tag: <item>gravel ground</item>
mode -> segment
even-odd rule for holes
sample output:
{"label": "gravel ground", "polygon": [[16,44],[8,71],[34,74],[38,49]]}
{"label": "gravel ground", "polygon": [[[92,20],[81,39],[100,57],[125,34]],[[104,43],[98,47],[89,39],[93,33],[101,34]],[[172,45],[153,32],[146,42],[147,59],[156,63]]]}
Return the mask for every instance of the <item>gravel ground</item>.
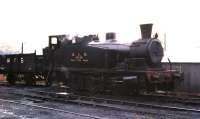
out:
{"label": "gravel ground", "polygon": [[[43,101],[39,103],[34,103],[29,99],[8,94],[9,93],[1,93],[5,91],[1,90],[0,97],[4,99],[14,100],[19,101],[26,104],[31,104],[48,107],[65,110],[67,111],[84,114],[91,115],[104,118],[107,119],[135,119],[133,118],[139,119],[143,119],[156,118],[155,116],[151,116],[151,115],[146,116],[143,114],[139,114],[132,112],[128,112],[112,110],[101,108],[94,107],[90,106],[84,106],[69,104],[64,104],[53,102]],[[44,109],[36,108],[28,106],[17,104],[10,103],[8,102],[0,101],[0,118],[3,119],[89,119],[91,118],[79,116],[72,114],[60,112]]]}
{"label": "gravel ground", "polygon": [[[81,105],[71,104],[65,104],[56,102],[42,101],[35,101],[38,103],[33,103],[35,99],[25,98],[27,97],[20,97],[6,93],[14,90],[6,90],[6,88],[0,86],[0,97],[1,99],[5,99],[16,100],[26,104],[31,104],[53,108],[64,110],[72,112],[90,115],[99,117],[107,119],[173,119],[171,118],[178,119],[176,118],[184,119],[188,119],[192,118],[192,119],[196,118],[196,119],[200,118],[200,114],[184,112],[181,112],[182,116],[179,114],[178,116],[175,114],[180,112],[167,111],[151,109],[145,108],[147,109],[137,108],[134,109],[138,110],[145,110],[145,112],[152,111],[156,112],[153,114],[135,111],[130,112],[124,111],[119,111],[111,109],[98,107]],[[36,108],[28,106],[16,104],[0,101],[0,118],[3,119],[55,119],[91,119],[89,118],[76,115],[68,113],[59,112],[51,110]],[[127,105],[127,108],[135,108],[133,107],[128,107]],[[26,88],[25,87],[24,92],[26,92]]]}
{"label": "gravel ground", "polygon": [[[0,118],[5,119],[91,119],[88,117],[79,116],[72,114],[66,113],[49,110],[37,108],[32,107],[23,105],[9,103],[0,101]],[[64,109],[68,111],[77,112],[75,113],[89,114],[94,116],[98,116],[102,118],[103,119],[131,119],[138,118],[136,119],[157,118],[152,116],[153,117],[143,115],[135,114],[137,113],[125,112],[115,111],[111,110],[94,108],[81,106],[59,104],[55,103],[52,104],[48,102],[46,102],[42,104],[38,104],[41,106],[45,106],[52,107],[58,109]],[[31,104],[32,102],[25,101],[21,101],[24,103]]]}
{"label": "gravel ground", "polygon": [[73,119],[78,118],[85,119],[89,119],[91,118],[77,116],[77,115],[63,113],[61,112],[56,112],[49,110],[39,109],[33,108],[26,106],[19,105],[13,104],[2,102],[0,100],[1,105],[0,106],[0,118],[5,119]]}

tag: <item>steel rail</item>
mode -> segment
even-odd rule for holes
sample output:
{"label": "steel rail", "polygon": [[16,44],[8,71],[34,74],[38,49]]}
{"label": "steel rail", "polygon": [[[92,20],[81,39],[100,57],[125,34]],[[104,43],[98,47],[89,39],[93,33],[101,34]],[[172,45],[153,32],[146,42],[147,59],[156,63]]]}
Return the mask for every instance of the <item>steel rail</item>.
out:
{"label": "steel rail", "polygon": [[[72,95],[72,97],[76,97],[78,99],[77,102],[80,100],[86,100],[94,102],[96,102],[94,101],[99,102],[114,103],[116,103],[121,105],[125,104],[123,105],[136,106],[147,107],[154,108],[165,109],[177,111],[182,111],[195,112],[200,113],[200,110],[199,109],[185,108],[181,107],[169,106],[154,104],[144,103],[131,101],[119,100],[110,99],[104,98],[91,97],[85,96],[76,95]],[[48,95],[52,96],[54,95],[56,97],[60,97],[60,94],[57,94],[53,92],[37,91],[33,91],[36,92],[44,94],[46,93]],[[73,102],[73,100],[68,100],[71,102]],[[74,103],[76,101],[75,99]],[[94,103],[92,104],[95,105]],[[67,98],[69,98],[68,96]],[[98,106],[98,103],[97,104]]]}
{"label": "steel rail", "polygon": [[[184,118],[189,115],[176,114],[172,114],[164,112],[159,112],[158,114],[157,110],[149,111],[151,110],[143,109],[138,109],[133,107],[129,108],[127,108],[127,106],[144,107],[148,107],[154,109],[163,109],[161,110],[166,111],[166,109],[170,110],[179,111],[187,111],[199,113],[200,111],[198,110],[189,109],[185,108],[180,108],[168,106],[163,106],[151,104],[142,103],[134,102],[123,101],[119,100],[119,101],[121,106],[117,105],[113,105],[108,103],[105,103],[107,101],[102,101],[103,103],[95,102],[96,99],[105,99],[103,98],[94,98],[93,96],[93,100],[89,101],[73,100],[66,99],[68,100],[66,100],[62,98],[58,98],[55,96],[56,98],[52,97],[51,98],[52,94],[51,92],[50,97],[45,97],[44,94],[41,96],[36,95],[22,94],[17,94],[15,95],[19,95],[27,97],[34,98],[51,101],[58,101],[62,103],[69,103],[81,105],[85,105],[98,107],[111,109],[121,111],[125,111],[134,113],[149,114],[164,116],[168,116],[180,118]],[[108,99],[106,100],[112,102],[118,101],[118,100],[114,100]],[[126,104],[124,108],[123,106],[122,108],[122,104]],[[39,91],[40,93],[42,92],[40,91]],[[43,93],[45,92],[43,91],[42,91]],[[82,98],[84,97],[82,96],[81,96]],[[13,94],[15,94],[14,92]],[[90,98],[92,98],[91,96]],[[127,105],[128,104],[130,105]]]}
{"label": "steel rail", "polygon": [[[51,101],[57,101],[67,103],[73,103],[77,104],[82,105],[96,106],[106,108],[110,108],[115,110],[126,111],[141,113],[152,114],[157,115],[174,116],[173,114],[167,114],[163,113],[159,114],[156,112],[142,110],[132,109],[127,109],[119,107],[119,105],[129,106],[142,107],[148,107],[154,109],[158,109],[178,111],[191,112],[200,113],[200,110],[192,108],[185,108],[181,107],[169,106],[154,104],[144,103],[131,101],[117,100],[103,98],[91,97],[77,95],[73,95],[72,97],[74,96],[77,98],[75,99],[69,99],[69,97],[65,96],[58,94],[55,93],[57,92],[50,92],[42,91],[30,90],[28,89],[27,91],[40,94],[41,95],[35,95],[28,93],[29,94],[16,93],[12,92],[12,94],[28,97],[34,98]],[[111,105],[113,104],[119,104],[117,105]],[[84,101],[84,100],[88,100],[89,101]],[[99,103],[99,102],[103,102],[104,103]]]}
{"label": "steel rail", "polygon": [[1,99],[0,100],[0,101],[5,102],[16,104],[28,106],[36,108],[44,109],[49,110],[60,112],[65,113],[67,113],[79,116],[91,118],[96,119],[106,119],[106,118],[95,116],[94,116],[87,114],[83,114],[70,111],[59,109],[54,108],[50,107],[36,105],[23,103],[21,102],[11,100]]}

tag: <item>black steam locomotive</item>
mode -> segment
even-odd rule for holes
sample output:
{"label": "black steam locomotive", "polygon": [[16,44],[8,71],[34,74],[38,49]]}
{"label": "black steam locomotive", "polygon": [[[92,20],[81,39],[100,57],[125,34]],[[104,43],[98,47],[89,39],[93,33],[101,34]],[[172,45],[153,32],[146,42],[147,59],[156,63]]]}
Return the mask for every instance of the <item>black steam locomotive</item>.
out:
{"label": "black steam locomotive", "polygon": [[163,49],[156,33],[153,39],[151,36],[152,24],[144,24],[140,25],[142,38],[134,42],[130,45],[116,43],[115,37],[115,33],[106,33],[106,43],[98,43],[99,39],[97,35],[90,35],[82,37],[77,36],[71,39],[67,38],[66,35],[61,35],[49,36],[49,46],[43,49],[43,55],[36,55],[36,53],[28,54],[20,54],[2,55],[0,58],[0,72],[7,75],[7,79],[10,84],[14,84],[18,81],[23,80],[28,85],[36,85],[37,81],[44,81],[48,85],[62,82],[62,83],[74,91],[86,91],[92,93],[107,93],[128,94],[132,94],[138,92],[145,91],[166,90],[173,90],[176,82],[181,78],[179,72],[172,70],[167,70],[161,66],[161,62],[163,55]]}

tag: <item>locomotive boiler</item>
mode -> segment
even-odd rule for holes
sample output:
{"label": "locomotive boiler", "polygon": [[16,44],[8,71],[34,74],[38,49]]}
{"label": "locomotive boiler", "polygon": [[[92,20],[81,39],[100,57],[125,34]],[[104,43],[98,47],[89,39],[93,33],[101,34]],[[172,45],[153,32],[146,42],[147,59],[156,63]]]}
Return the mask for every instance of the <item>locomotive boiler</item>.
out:
{"label": "locomotive boiler", "polygon": [[[146,25],[141,25],[142,34],[142,38],[134,42],[130,45],[116,43],[115,40],[115,34],[113,33],[107,33],[106,36],[106,43],[96,43],[90,44],[90,42],[94,41],[98,41],[98,36],[92,35],[81,37],[76,37],[74,38],[75,42],[73,44],[71,40],[67,39],[62,39],[65,37],[60,38],[56,36],[51,36],[50,39],[50,48],[48,49],[52,49],[51,55],[53,55],[56,65],[63,65],[69,68],[70,67],[75,67],[82,68],[86,67],[91,68],[102,68],[106,69],[107,68],[112,69],[110,68],[115,68],[121,64],[121,65],[127,61],[128,60],[143,61],[143,65],[140,66],[148,65],[148,67],[156,66],[156,65],[160,64],[163,56],[163,50],[162,46],[160,42],[157,38],[151,38],[151,34],[152,24],[144,24]],[[54,38],[52,37],[57,38],[57,44],[51,44],[51,38]]]}

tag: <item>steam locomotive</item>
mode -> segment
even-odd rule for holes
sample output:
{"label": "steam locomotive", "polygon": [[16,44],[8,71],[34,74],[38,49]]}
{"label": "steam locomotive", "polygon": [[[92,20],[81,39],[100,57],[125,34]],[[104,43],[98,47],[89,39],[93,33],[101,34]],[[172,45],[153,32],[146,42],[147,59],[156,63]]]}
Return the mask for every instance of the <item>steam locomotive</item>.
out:
{"label": "steam locomotive", "polygon": [[36,53],[26,54],[18,54],[0,55],[0,73],[5,74],[9,83],[14,84],[18,81],[22,80],[28,85],[36,85],[37,81],[44,81],[46,85],[59,84],[61,83],[67,86],[72,90],[76,92],[84,91],[92,93],[100,93],[123,94],[131,94],[144,91],[167,90],[173,90],[177,81],[181,79],[181,76],[179,72],[174,70],[168,70],[162,67],[161,61],[164,55],[162,46],[157,34],[152,38],[151,35],[153,24],[140,24],[142,38],[139,39],[131,43],[131,45],[121,44],[117,43],[115,39],[115,33],[106,33],[106,43],[99,43],[98,35],[91,35],[80,37],[77,36],[71,39],[70,39],[64,35],[59,35],[49,36],[49,45],[43,49],[43,55],[36,55]]}

